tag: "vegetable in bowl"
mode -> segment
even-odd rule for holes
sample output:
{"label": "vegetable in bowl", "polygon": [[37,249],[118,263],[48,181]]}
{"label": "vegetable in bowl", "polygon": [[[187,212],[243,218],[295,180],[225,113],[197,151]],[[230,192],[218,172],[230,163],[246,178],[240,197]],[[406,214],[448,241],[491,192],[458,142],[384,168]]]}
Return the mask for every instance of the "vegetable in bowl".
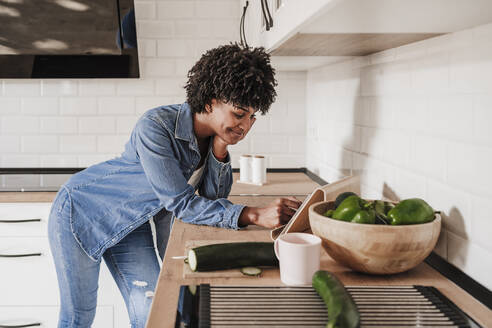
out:
{"label": "vegetable in bowl", "polygon": [[367,224],[377,224],[404,225],[426,223],[432,221],[435,217],[433,208],[423,200],[419,198],[406,199],[395,205],[387,201],[378,200],[370,201],[362,199],[358,195],[351,193],[342,193],[336,198],[340,200],[340,196],[345,196],[341,202],[337,205],[335,201],[335,209],[329,209],[322,215],[335,219],[348,222]]}

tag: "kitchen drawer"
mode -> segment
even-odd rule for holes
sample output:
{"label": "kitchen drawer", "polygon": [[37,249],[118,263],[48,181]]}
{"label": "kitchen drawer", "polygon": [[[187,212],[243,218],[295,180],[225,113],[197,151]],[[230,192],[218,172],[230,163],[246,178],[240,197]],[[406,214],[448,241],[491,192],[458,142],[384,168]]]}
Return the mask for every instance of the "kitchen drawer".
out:
{"label": "kitchen drawer", "polygon": [[20,257],[0,257],[0,265],[1,270],[0,288],[1,292],[0,299],[0,305],[9,305],[13,304],[20,305],[38,304],[53,305],[59,304],[58,299],[58,286],[53,262],[50,252],[47,238],[31,237],[5,237],[0,239],[0,253],[2,256],[7,255],[11,256],[33,254],[41,254],[37,255]]}
{"label": "kitchen drawer", "polygon": [[[30,305],[34,304],[53,305],[59,305],[59,294],[56,273],[47,237],[4,237],[0,239],[0,254],[5,255],[42,254],[37,256],[15,257],[0,257],[0,265],[1,271],[0,278],[0,306],[7,305]],[[101,264],[99,280],[98,305],[112,305],[116,303],[122,303],[121,296],[117,287],[105,264]]]}
{"label": "kitchen drawer", "polygon": [[[0,306],[0,327],[9,327],[9,325],[15,327],[29,327],[30,324],[40,323],[42,325],[32,325],[36,327],[53,328],[57,327],[59,307],[55,306]],[[96,312],[96,316],[92,328],[113,328],[113,306],[98,306]]]}
{"label": "kitchen drawer", "polygon": [[[0,203],[0,237],[4,236],[8,237],[19,236],[47,236],[47,222],[51,207],[51,203]],[[39,220],[41,221],[21,222],[15,222],[21,220]]]}

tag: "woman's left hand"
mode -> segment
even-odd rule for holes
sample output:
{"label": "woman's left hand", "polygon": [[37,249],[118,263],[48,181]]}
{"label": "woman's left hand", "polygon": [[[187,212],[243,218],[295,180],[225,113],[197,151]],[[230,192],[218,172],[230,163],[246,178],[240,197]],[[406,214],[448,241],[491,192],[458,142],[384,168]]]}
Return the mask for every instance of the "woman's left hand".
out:
{"label": "woman's left hand", "polygon": [[213,138],[213,153],[216,158],[220,160],[226,159],[228,151],[227,149],[228,143],[217,135],[216,134]]}

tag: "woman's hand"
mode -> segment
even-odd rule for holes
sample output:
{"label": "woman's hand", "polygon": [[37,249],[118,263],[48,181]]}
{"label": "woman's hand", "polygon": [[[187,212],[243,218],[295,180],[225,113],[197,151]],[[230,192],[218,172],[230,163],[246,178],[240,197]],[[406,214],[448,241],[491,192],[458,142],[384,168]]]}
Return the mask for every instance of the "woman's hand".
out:
{"label": "woman's hand", "polygon": [[224,160],[227,156],[228,151],[227,149],[228,143],[219,136],[215,135],[213,138],[213,148],[212,148],[214,156],[219,160]]}
{"label": "woman's hand", "polygon": [[239,224],[242,226],[252,224],[271,229],[282,225],[288,222],[302,203],[294,197],[287,197],[283,198],[278,198],[267,206],[263,208],[253,207],[245,207],[243,210],[239,219]]}

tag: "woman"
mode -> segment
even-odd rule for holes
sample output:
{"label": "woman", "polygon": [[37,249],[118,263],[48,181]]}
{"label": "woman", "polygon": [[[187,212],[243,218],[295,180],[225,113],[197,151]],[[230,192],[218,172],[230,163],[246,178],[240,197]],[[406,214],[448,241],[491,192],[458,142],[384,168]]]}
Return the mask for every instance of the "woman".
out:
{"label": "woman", "polygon": [[238,142],[245,137],[254,123],[256,112],[266,113],[276,97],[274,71],[270,65],[269,55],[261,48],[249,49],[232,44],[212,49],[205,53],[189,72],[186,87],[187,103],[160,107],[147,111],[137,123],[121,156],[90,167],[74,175],[59,191],[52,206],[49,222],[49,237],[60,289],[61,304],[59,327],[90,327],[94,318],[97,300],[98,277],[101,259],[105,261],[125,300],[132,327],[144,327],[160,269],[155,251],[149,220],[154,217],[159,251],[162,257],[174,216],[188,223],[236,229],[252,224],[270,228],[276,227],[288,221],[301,203],[294,198],[281,198],[264,208],[249,207],[232,203],[226,199],[232,184],[232,173],[227,146]]}

